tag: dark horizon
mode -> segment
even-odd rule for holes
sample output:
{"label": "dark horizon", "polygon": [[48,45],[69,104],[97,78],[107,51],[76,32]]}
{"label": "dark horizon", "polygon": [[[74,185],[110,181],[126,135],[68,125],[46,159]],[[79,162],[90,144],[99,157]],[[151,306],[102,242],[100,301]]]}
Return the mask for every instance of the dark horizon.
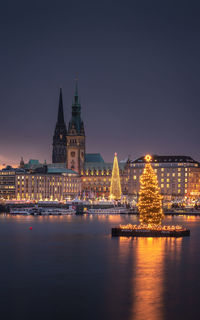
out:
{"label": "dark horizon", "polygon": [[199,123],[200,112],[199,107],[200,99],[199,84],[200,66],[199,62],[200,50],[199,38],[200,34],[200,4],[196,1],[170,1],[163,3],[159,1],[127,1],[126,5],[121,1],[82,2],[62,1],[32,1],[28,3],[22,0],[16,3],[12,1],[1,5],[0,21],[1,49],[0,64],[1,68],[0,87],[1,122],[0,131],[0,164],[18,164],[22,155],[27,162],[30,158],[51,161],[52,139],[57,117],[59,88],[63,87],[63,100],[66,125],[69,121],[74,89],[74,80],[77,74],[79,79],[79,92],[82,109],[82,118],[85,124],[87,153],[101,153],[105,161],[112,161],[116,151],[120,161],[130,156],[133,160],[148,153],[163,155],[188,155],[200,162],[199,145],[200,128]]}

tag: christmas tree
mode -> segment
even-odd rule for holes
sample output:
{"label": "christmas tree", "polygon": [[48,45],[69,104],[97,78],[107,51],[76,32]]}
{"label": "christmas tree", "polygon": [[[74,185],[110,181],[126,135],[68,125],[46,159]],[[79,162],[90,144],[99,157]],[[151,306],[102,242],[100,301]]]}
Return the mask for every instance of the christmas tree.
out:
{"label": "christmas tree", "polygon": [[158,185],[157,175],[156,174],[150,163],[151,159],[151,156],[147,155],[145,158],[146,162],[144,170],[140,178],[140,187],[138,207],[140,216],[140,222],[143,224],[154,224],[158,225],[161,224],[161,221],[164,215],[163,216],[162,203],[162,197],[160,194],[160,189]]}
{"label": "christmas tree", "polygon": [[110,193],[110,198],[116,200],[122,199],[121,198],[121,184],[120,180],[119,169],[117,157],[117,153],[115,153],[113,165],[112,174],[111,182]]}

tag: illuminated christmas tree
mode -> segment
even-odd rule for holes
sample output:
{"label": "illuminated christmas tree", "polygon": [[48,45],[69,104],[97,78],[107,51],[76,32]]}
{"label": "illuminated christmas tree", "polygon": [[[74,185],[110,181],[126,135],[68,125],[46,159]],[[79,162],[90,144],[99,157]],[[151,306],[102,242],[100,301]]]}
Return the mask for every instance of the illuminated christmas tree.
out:
{"label": "illuminated christmas tree", "polygon": [[140,187],[138,207],[140,216],[140,222],[143,224],[154,224],[158,225],[161,224],[161,221],[164,215],[163,216],[162,203],[162,197],[160,194],[160,189],[158,185],[157,175],[156,174],[150,163],[151,159],[151,156],[147,155],[145,158],[146,162],[144,170],[140,178]]}
{"label": "illuminated christmas tree", "polygon": [[117,153],[115,153],[113,165],[112,174],[111,182],[110,193],[110,198],[116,200],[122,199],[121,198],[121,184],[120,180],[119,169],[117,157]]}

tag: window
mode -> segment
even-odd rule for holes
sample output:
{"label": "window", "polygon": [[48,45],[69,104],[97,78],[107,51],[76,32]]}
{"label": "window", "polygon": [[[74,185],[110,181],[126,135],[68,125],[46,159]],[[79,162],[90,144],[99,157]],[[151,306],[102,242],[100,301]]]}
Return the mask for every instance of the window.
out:
{"label": "window", "polygon": [[73,150],[71,153],[71,157],[75,157],[75,152]]}
{"label": "window", "polygon": [[172,176],[175,177],[175,173],[173,173]]}
{"label": "window", "polygon": [[135,181],[137,179],[136,175],[134,175],[133,178]]}
{"label": "window", "polygon": [[161,171],[164,171],[164,168],[161,168]]}
{"label": "window", "polygon": [[164,188],[164,184],[161,184],[161,188]]}
{"label": "window", "polygon": [[167,184],[167,188],[169,188],[169,184]]}
{"label": "window", "polygon": [[179,178],[181,175],[181,173],[178,173]]}

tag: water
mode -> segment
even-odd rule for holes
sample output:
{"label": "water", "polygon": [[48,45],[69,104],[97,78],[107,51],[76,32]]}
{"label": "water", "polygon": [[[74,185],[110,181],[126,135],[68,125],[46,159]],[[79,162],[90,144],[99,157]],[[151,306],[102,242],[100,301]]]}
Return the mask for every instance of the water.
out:
{"label": "water", "polygon": [[[165,223],[170,224],[183,224],[191,229],[191,236],[183,239],[163,238],[111,238],[110,233],[112,227],[122,223],[136,222],[137,218],[133,216],[112,215],[98,216],[52,216],[48,217],[18,216],[2,215],[0,217],[0,309],[1,319],[53,319],[122,320],[200,319],[200,305],[199,301],[200,287],[200,217],[167,217]],[[33,229],[29,230],[30,225]]]}

